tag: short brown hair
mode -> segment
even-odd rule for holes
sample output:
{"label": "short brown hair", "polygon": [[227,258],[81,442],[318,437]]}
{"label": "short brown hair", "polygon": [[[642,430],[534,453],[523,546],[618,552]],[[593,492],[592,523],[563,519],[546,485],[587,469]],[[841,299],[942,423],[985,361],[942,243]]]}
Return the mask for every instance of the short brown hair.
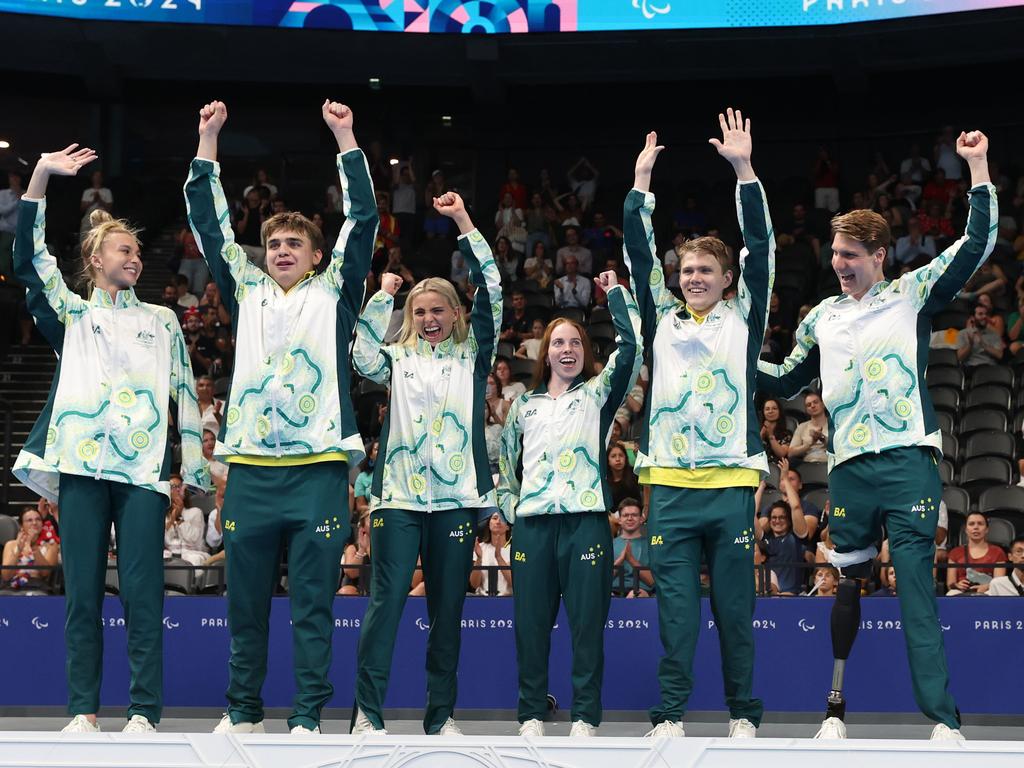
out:
{"label": "short brown hair", "polygon": [[261,241],[264,248],[272,234],[281,231],[293,231],[305,236],[309,239],[313,250],[324,252],[325,248],[325,243],[323,235],[319,228],[309,219],[300,213],[296,212],[282,212],[272,216],[264,222],[261,228]]}
{"label": "short brown hair", "polygon": [[732,260],[728,248],[724,242],[718,238],[710,236],[704,236],[685,241],[676,247],[676,252],[681,262],[685,254],[702,252],[712,255],[720,264],[723,274],[732,268]]}
{"label": "short brown hair", "polygon": [[835,216],[831,221],[831,227],[832,235],[842,234],[863,244],[869,253],[873,253],[880,248],[887,249],[891,242],[891,232],[889,226],[884,217],[873,211],[865,209],[861,209]]}

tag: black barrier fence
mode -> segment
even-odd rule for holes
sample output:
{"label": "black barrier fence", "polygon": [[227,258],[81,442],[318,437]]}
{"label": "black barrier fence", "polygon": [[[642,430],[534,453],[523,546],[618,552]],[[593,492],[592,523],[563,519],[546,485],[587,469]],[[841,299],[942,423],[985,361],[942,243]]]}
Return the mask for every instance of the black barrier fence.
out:
{"label": "black barrier fence", "polygon": [[[164,580],[166,593],[188,595],[194,594],[223,595],[227,590],[224,559],[210,564],[196,565],[174,558],[164,562]],[[51,575],[31,578],[25,585],[17,589],[10,588],[10,580],[22,566],[4,566],[0,575],[0,595],[37,594],[63,594],[63,574],[61,566],[31,565],[23,568],[27,571]],[[771,570],[798,569],[804,573],[800,581],[804,595],[814,583],[809,573],[834,567],[829,563],[775,562],[754,565],[755,591],[758,596],[771,596]],[[657,589],[657,581],[648,567],[635,568],[629,575],[622,566],[613,566],[612,594],[618,596],[653,596]],[[361,563],[343,564],[339,564],[339,590],[343,582],[343,571],[358,569],[359,578],[349,583],[356,589],[349,594],[368,595],[372,564]],[[936,573],[942,574],[949,568],[981,570],[1004,568],[1009,572],[1020,565],[1012,562],[983,563],[968,561],[953,563],[935,563]],[[499,571],[511,571],[506,565],[473,566],[472,570],[487,574],[485,596],[499,596]],[[109,562],[105,582],[107,593],[118,594],[120,589],[116,562]],[[287,594],[287,564],[282,564],[278,590],[279,594]],[[877,568],[872,578],[866,580],[867,585],[877,580],[877,574],[883,568],[891,566],[892,562],[876,562]],[[702,587],[709,587],[707,569],[701,568]],[[937,583],[938,594],[945,594],[945,579]],[[505,576],[511,583],[511,575]]]}

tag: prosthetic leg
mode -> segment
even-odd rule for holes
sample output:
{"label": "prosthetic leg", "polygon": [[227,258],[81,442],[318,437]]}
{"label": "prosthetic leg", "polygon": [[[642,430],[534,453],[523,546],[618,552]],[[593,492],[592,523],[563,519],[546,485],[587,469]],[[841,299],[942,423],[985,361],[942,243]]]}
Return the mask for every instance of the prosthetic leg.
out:
{"label": "prosthetic leg", "polygon": [[843,695],[843,683],[846,663],[855,640],[860,624],[860,579],[870,575],[871,562],[863,562],[842,569],[842,577],[839,583],[830,623],[834,662],[831,690],[828,695],[825,721],[815,738],[845,738],[845,699]]}

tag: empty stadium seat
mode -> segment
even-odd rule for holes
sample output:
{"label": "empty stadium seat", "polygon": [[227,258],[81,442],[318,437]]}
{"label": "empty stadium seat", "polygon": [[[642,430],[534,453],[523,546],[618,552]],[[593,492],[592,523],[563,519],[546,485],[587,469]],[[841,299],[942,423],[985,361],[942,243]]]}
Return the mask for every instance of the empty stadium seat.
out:
{"label": "empty stadium seat", "polygon": [[947,366],[930,366],[926,371],[926,382],[928,387],[946,387],[959,390],[963,389],[964,383],[964,374],[960,369]]}
{"label": "empty stadium seat", "polygon": [[932,330],[943,330],[949,328],[964,329],[969,315],[965,312],[952,309],[947,309],[934,314],[932,321]]}
{"label": "empty stadium seat", "polygon": [[1011,396],[1009,390],[999,385],[986,384],[969,389],[963,401],[964,412],[981,408],[996,409],[1009,413],[1011,409]]}
{"label": "empty stadium seat", "polygon": [[805,489],[810,490],[817,488],[828,488],[828,480],[827,463],[823,462],[807,462],[800,465],[798,469],[800,475]]}
{"label": "empty stadium seat", "polygon": [[1005,431],[985,430],[972,433],[965,441],[963,455],[963,460],[981,456],[994,456],[1004,458],[1011,461],[1015,458],[1016,448],[1016,442],[1014,436]]}
{"label": "empty stadium seat", "polygon": [[533,377],[536,361],[523,358],[517,358],[513,357],[509,361],[510,368],[513,380],[518,381],[527,381]]}
{"label": "empty stadium seat", "polygon": [[16,539],[19,533],[20,527],[16,519],[5,514],[0,514],[0,551],[7,542]]}
{"label": "empty stadium seat", "polygon": [[958,434],[961,439],[977,431],[987,430],[1006,431],[1007,427],[1007,415],[997,410],[981,409],[964,414],[959,423]]}
{"label": "empty stadium seat", "polygon": [[1014,389],[1015,377],[1013,370],[1007,366],[999,365],[982,365],[972,369],[970,373],[970,387],[975,387],[992,384],[1002,386],[1011,391]]}
{"label": "empty stadium seat", "polygon": [[830,497],[828,488],[816,488],[805,493],[803,497],[806,500],[814,504],[820,509],[824,510],[830,502]]}
{"label": "empty stadium seat", "polygon": [[933,406],[936,411],[943,411],[954,415],[958,413],[960,402],[960,391],[949,387],[929,387],[928,391],[932,401]]}
{"label": "empty stadium seat", "polygon": [[942,433],[942,452],[945,459],[956,465],[959,460],[959,443],[956,437],[943,431]]}
{"label": "empty stadium seat", "polygon": [[960,472],[960,485],[967,490],[972,499],[977,499],[981,492],[987,488],[998,486],[1007,486],[1012,483],[1013,475],[1013,468],[1008,460],[1001,458],[984,456],[970,459],[964,462]]}
{"label": "empty stadium seat", "polygon": [[1017,486],[1002,486],[985,489],[980,495],[978,501],[978,510],[987,514],[991,513],[1010,512],[1024,515],[1024,488]]}
{"label": "empty stadium seat", "polygon": [[948,512],[951,514],[955,513],[964,516],[970,511],[971,505],[970,497],[965,489],[955,486],[948,486],[943,489],[942,496],[942,500],[946,503]]}
{"label": "empty stadium seat", "polygon": [[952,434],[956,431],[955,429],[956,421],[953,415],[944,411],[936,411],[936,417],[940,430],[947,433]]}
{"label": "empty stadium seat", "polygon": [[506,341],[502,341],[497,343],[496,352],[496,356],[501,357],[510,358],[514,357],[515,349],[514,345]]}
{"label": "empty stadium seat", "polygon": [[591,324],[587,330],[591,339],[601,339],[614,340],[616,336],[614,326],[610,323],[598,323],[596,324]]}
{"label": "empty stadium seat", "polygon": [[[194,570],[186,568],[176,568],[170,569],[165,566],[164,573],[164,583],[165,591],[183,594],[191,594],[193,590],[193,584]],[[164,564],[175,566],[187,566],[188,564],[184,560],[178,559],[173,559]]]}
{"label": "empty stadium seat", "polygon": [[553,320],[557,318],[565,318],[581,324],[583,324],[585,320],[585,314],[583,309],[574,307],[555,309],[551,314],[551,319]]}
{"label": "empty stadium seat", "polygon": [[959,360],[955,350],[949,349],[929,349],[928,356],[928,365],[943,365],[955,367],[959,367]]}
{"label": "empty stadium seat", "polygon": [[591,324],[604,323],[611,323],[612,321],[611,315],[609,311],[606,307],[595,307],[590,311],[589,322]]}
{"label": "empty stadium seat", "polygon": [[953,464],[945,459],[939,462],[938,467],[941,481],[944,486],[953,485],[955,480],[955,473]]}

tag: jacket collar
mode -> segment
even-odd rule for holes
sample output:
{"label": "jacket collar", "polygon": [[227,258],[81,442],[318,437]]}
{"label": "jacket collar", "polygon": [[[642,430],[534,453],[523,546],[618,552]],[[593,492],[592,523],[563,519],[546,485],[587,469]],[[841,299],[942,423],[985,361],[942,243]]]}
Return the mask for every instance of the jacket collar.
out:
{"label": "jacket collar", "polygon": [[[585,384],[587,380],[581,372],[573,381],[565,392],[569,392],[574,390]],[[530,392],[528,396],[548,395],[547,381],[542,381],[539,385]]]}
{"label": "jacket collar", "polygon": [[112,299],[109,293],[105,290],[94,287],[89,302],[90,306],[110,308],[124,308],[137,306],[141,304],[135,293],[133,288],[122,289],[118,291],[116,301]]}

